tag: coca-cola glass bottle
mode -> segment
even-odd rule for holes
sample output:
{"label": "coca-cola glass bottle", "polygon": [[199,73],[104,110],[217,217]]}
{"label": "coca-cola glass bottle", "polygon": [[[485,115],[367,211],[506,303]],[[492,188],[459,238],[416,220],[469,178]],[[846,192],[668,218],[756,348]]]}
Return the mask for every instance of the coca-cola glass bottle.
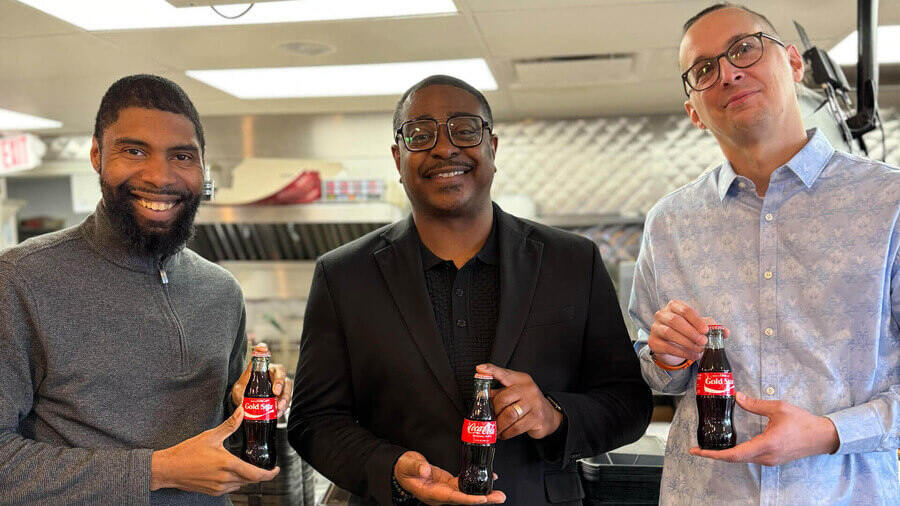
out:
{"label": "coca-cola glass bottle", "polygon": [[277,417],[277,399],[273,393],[271,380],[268,373],[270,354],[267,347],[263,344],[259,344],[253,349],[252,358],[251,374],[245,390],[242,405],[244,412],[244,418],[242,423],[243,441],[240,455],[241,459],[255,466],[267,469],[273,469],[276,464],[277,456],[276,439]]}
{"label": "coca-cola glass bottle", "polygon": [[720,325],[710,325],[707,335],[708,339],[703,356],[699,362],[696,386],[696,401],[698,412],[698,427],[697,432],[698,444],[702,449],[719,450],[735,447],[736,435],[733,425],[733,413],[735,401],[734,393],[735,391],[732,370],[724,349],[724,327]]}
{"label": "coca-cola glass bottle", "polygon": [[460,491],[466,494],[475,495],[488,495],[493,489],[493,473],[492,464],[495,452],[496,434],[496,422],[489,396],[490,386],[493,379],[492,375],[474,374],[474,400],[472,408],[468,416],[464,421],[461,438],[461,465],[458,479]]}

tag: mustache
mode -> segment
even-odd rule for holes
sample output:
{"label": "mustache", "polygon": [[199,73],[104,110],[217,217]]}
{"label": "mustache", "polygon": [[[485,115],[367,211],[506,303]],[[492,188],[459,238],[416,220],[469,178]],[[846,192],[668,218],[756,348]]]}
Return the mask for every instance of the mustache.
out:
{"label": "mustache", "polygon": [[165,195],[176,196],[185,199],[191,198],[193,195],[190,191],[178,188],[172,185],[168,185],[161,187],[140,187],[132,185],[126,181],[122,183],[116,188],[117,192],[125,193],[126,192],[130,194],[135,191],[148,194]]}

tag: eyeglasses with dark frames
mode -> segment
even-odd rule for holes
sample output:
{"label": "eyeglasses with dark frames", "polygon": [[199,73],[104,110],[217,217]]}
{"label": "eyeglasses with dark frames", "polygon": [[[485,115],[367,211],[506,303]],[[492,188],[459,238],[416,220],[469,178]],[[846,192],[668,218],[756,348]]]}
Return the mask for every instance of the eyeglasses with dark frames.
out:
{"label": "eyeglasses with dark frames", "polygon": [[750,67],[762,59],[764,52],[763,38],[768,39],[782,47],[786,47],[784,43],[778,39],[763,32],[757,32],[740,38],[734,42],[723,52],[714,57],[702,59],[696,62],[682,74],[683,85],[686,96],[690,97],[690,90],[703,91],[711,88],[719,82],[721,75],[721,67],[718,62],[723,56],[733,66],[741,69]]}
{"label": "eyeglasses with dark frames", "polygon": [[491,125],[478,116],[472,115],[460,115],[451,117],[440,123],[434,119],[421,119],[404,122],[396,132],[395,136],[400,137],[408,150],[413,152],[430,150],[436,145],[440,127],[446,126],[451,144],[460,148],[468,148],[480,145],[484,137],[483,133],[485,129],[491,130]]}

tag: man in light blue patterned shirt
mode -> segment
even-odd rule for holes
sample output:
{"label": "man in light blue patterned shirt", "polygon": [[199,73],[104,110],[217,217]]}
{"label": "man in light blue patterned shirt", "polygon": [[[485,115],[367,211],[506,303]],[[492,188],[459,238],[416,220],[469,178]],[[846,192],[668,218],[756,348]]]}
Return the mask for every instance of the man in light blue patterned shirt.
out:
{"label": "man in light blue patterned shirt", "polygon": [[[803,60],[794,46],[783,44],[766,18],[742,7],[719,5],[704,10],[686,23],[679,56],[687,98],[685,109],[696,126],[715,135],[727,162],[665,197],[648,213],[629,311],[648,346],[639,352],[644,378],[658,391],[684,395],[670,429],[661,490],[662,504],[900,504],[897,457],[900,433],[900,170],[834,150],[823,134],[804,130],[793,86],[803,75]],[[739,444],[730,450],[710,451],[697,448],[697,415],[694,380],[708,325],[716,321],[731,329],[725,347],[733,369],[738,405],[733,414]]]}

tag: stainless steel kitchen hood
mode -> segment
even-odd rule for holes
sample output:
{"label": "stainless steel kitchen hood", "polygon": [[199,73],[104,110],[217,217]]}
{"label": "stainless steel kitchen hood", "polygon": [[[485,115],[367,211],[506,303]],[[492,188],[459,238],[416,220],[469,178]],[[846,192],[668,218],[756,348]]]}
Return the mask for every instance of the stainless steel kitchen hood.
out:
{"label": "stainless steel kitchen hood", "polygon": [[207,259],[215,262],[232,261],[305,261],[314,260],[324,253],[403,217],[405,213],[396,206],[382,202],[361,203],[319,203],[289,206],[226,206],[204,205],[200,207],[196,221],[196,233],[189,246]]}

